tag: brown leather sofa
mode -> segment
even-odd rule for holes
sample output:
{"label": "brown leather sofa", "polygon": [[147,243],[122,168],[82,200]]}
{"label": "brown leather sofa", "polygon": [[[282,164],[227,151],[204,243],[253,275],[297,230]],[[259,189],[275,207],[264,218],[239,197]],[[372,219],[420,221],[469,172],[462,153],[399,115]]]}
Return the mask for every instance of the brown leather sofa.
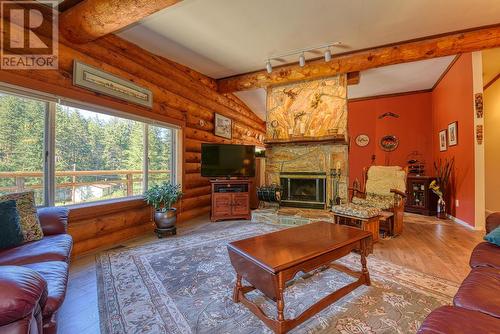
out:
{"label": "brown leather sofa", "polygon": [[39,241],[29,242],[13,248],[0,250],[0,334],[34,333],[57,333],[56,313],[64,300],[68,278],[68,269],[73,241],[71,237],[67,232],[67,224],[68,212],[66,208],[51,207],[38,209],[38,216],[45,236]]}
{"label": "brown leather sofa", "polygon": [[[452,334],[500,333],[500,247],[486,242],[482,242],[476,246],[471,255],[470,262],[471,271],[459,288],[453,300],[453,306],[443,306],[430,313],[420,327],[418,334]],[[500,225],[500,213],[494,213],[488,216],[486,223],[486,232],[488,233]]]}

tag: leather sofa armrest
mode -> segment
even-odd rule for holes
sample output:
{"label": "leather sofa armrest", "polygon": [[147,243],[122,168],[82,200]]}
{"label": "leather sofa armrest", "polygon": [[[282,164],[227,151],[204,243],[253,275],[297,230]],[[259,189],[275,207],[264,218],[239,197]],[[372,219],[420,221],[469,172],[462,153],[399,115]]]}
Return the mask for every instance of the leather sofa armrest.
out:
{"label": "leather sofa armrest", "polygon": [[69,210],[63,207],[46,207],[42,208],[39,208],[37,212],[39,219],[44,235],[50,235],[67,233],[67,225]]}
{"label": "leather sofa armrest", "polygon": [[18,266],[0,266],[0,327],[22,319],[33,314],[38,304],[43,309],[47,296],[47,283],[38,273],[31,269]]}
{"label": "leather sofa armrest", "polygon": [[490,232],[499,226],[500,226],[500,212],[496,212],[491,214],[486,218],[486,233],[488,233]]}

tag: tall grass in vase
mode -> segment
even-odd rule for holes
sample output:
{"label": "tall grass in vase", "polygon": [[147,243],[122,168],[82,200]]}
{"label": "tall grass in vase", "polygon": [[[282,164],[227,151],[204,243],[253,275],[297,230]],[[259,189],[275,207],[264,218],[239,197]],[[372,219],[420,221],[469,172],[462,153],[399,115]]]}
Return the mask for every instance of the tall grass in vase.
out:
{"label": "tall grass in vase", "polygon": [[441,219],[447,218],[446,201],[449,197],[449,193],[451,184],[451,178],[454,167],[454,158],[449,159],[451,160],[445,159],[444,161],[440,159],[436,162],[434,162],[434,167],[435,171],[436,179],[430,183],[429,188],[438,196],[437,213],[437,217]]}

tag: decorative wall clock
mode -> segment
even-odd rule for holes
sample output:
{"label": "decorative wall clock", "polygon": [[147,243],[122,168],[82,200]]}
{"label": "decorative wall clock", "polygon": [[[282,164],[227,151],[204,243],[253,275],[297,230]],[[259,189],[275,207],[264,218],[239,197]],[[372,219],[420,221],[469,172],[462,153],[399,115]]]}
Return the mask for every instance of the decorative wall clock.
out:
{"label": "decorative wall clock", "polygon": [[364,147],[368,145],[370,140],[368,135],[364,134],[359,134],[355,139],[355,143],[360,147]]}
{"label": "decorative wall clock", "polygon": [[392,135],[387,135],[383,137],[382,137],[380,141],[380,145],[383,151],[389,152],[393,151],[397,148],[399,144],[399,140],[396,136]]}

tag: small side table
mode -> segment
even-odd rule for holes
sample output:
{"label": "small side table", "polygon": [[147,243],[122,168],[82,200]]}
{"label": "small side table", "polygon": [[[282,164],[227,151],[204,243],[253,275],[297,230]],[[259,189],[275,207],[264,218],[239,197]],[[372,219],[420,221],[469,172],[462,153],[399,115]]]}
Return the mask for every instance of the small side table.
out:
{"label": "small side table", "polygon": [[336,224],[340,224],[359,228],[362,230],[371,232],[372,234],[373,243],[378,242],[379,238],[380,215],[368,218],[364,218],[342,214],[334,213],[334,219]]}

